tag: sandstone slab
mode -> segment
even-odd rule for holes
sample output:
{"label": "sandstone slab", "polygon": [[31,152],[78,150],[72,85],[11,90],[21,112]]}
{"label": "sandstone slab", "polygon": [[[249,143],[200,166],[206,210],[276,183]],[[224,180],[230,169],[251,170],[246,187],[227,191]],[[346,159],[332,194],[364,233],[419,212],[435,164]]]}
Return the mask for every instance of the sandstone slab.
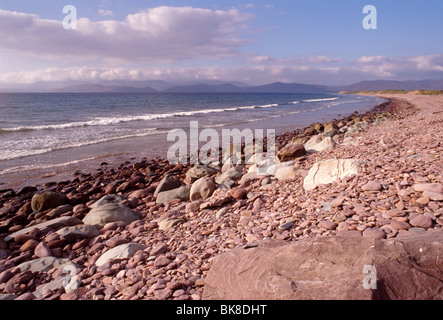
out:
{"label": "sandstone slab", "polygon": [[[205,279],[203,298],[211,300],[316,300],[341,299],[348,300],[395,299],[443,299],[443,262],[440,258],[443,252],[443,232],[437,231],[394,239],[372,239],[361,237],[321,237],[297,241],[289,244],[278,240],[260,242],[258,247],[249,249],[237,248],[214,258],[211,268]],[[366,277],[372,274],[371,281]],[[375,274],[367,270],[376,270]]]}

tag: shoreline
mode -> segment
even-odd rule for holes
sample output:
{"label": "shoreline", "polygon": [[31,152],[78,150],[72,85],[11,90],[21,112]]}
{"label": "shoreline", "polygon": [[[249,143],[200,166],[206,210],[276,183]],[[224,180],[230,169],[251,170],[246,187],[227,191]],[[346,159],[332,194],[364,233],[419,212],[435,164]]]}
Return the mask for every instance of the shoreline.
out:
{"label": "shoreline", "polygon": [[[117,299],[198,300],[204,297],[205,280],[215,258],[237,247],[256,247],[264,239],[281,240],[289,242],[340,235],[373,239],[394,239],[443,228],[443,198],[442,154],[443,144],[440,130],[443,114],[443,97],[380,96],[391,101],[376,107],[366,114],[352,116],[327,124],[316,124],[275,137],[281,159],[294,158],[272,175],[259,177],[251,175],[251,166],[237,169],[228,165],[220,171],[212,172],[200,167],[190,171],[190,165],[172,165],[163,159],[146,160],[124,163],[115,169],[101,170],[94,174],[80,174],[74,180],[17,190],[0,190],[0,293],[28,299]],[[55,265],[47,271],[36,271],[30,274],[14,267],[41,256],[68,259],[77,266],[79,279],[78,288],[68,292],[63,286],[43,287],[60,273]],[[364,163],[358,172],[330,183],[317,185],[307,191],[304,182],[313,166],[328,159],[353,159]],[[91,206],[108,194],[107,202],[125,208],[138,215],[137,219],[125,223],[109,222],[95,229],[81,222],[92,210]],[[37,204],[31,202],[38,190],[66,195],[62,202],[34,210]],[[117,256],[102,264],[96,264],[104,254],[119,245],[138,244],[130,256]],[[301,155],[286,148],[292,141],[298,152],[302,141],[308,150],[313,150],[324,141],[332,143],[331,147]],[[49,224],[59,218],[77,226],[75,235],[59,231],[64,225]],[[181,188],[195,196],[194,201],[181,200],[180,193],[170,194]],[[203,184],[200,190],[189,188],[196,180]],[[433,191],[418,189],[423,184],[432,185]],[[319,142],[308,149],[308,143],[319,137]],[[46,223],[46,227],[36,228],[40,223]],[[204,194],[211,188],[211,195]],[[30,277],[34,280],[26,284]]]}
{"label": "shoreline", "polygon": [[[97,145],[84,146],[81,152],[84,154],[80,159],[54,165],[50,164],[37,167],[32,169],[20,170],[20,165],[11,173],[6,173],[0,176],[4,182],[0,183],[0,190],[11,189],[18,191],[28,186],[41,186],[48,183],[56,183],[69,181],[82,174],[93,174],[98,171],[114,169],[115,170],[124,164],[155,160],[163,161],[167,152],[167,147],[173,144],[172,142],[164,143],[166,139],[166,134],[150,135],[151,142],[157,146],[153,155],[151,155],[152,150],[141,152],[139,148],[140,142],[134,143],[134,146],[128,147],[125,139],[108,142],[117,145],[113,147],[101,146],[97,148],[104,150],[96,156],[90,157],[91,153],[86,149],[94,149]],[[289,130],[288,126],[277,128],[276,142],[284,143],[290,136],[293,137],[313,124],[312,122],[305,127],[299,126]],[[246,122],[241,124],[225,126],[226,129],[245,129],[249,123]],[[264,127],[259,126],[254,128],[261,128],[265,130],[273,128],[271,119],[263,121]],[[367,110],[363,115],[370,114],[380,106],[387,103],[382,103]],[[54,153],[43,155],[51,159],[55,157],[64,150],[59,150]],[[73,156],[76,155],[75,148],[69,151]],[[122,152],[118,152],[123,148],[128,149]],[[331,119],[331,121],[337,121],[337,118]],[[134,138],[141,141],[142,139]]]}

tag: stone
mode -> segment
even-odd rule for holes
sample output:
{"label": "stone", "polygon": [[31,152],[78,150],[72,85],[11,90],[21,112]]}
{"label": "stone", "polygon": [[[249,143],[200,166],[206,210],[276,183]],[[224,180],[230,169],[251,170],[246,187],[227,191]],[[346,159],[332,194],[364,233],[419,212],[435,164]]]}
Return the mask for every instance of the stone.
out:
{"label": "stone", "polygon": [[392,220],[390,224],[392,227],[398,230],[407,230],[412,227],[411,226],[408,222],[402,221]]}
{"label": "stone", "polygon": [[324,124],[324,132],[326,132],[334,130],[339,130],[339,128],[336,123],[332,122],[330,123]]}
{"label": "stone", "polygon": [[299,157],[306,155],[306,151],[305,147],[301,144],[288,144],[280,150],[277,154],[277,156],[280,161],[281,162],[285,162],[289,161],[294,160]]}
{"label": "stone", "polygon": [[150,254],[150,255],[155,256],[166,253],[168,250],[168,245],[165,243],[158,243],[156,246],[151,249]]}
{"label": "stone", "polygon": [[240,200],[245,198],[248,192],[246,189],[239,187],[237,187],[230,190],[230,192],[231,197],[233,197],[235,199]]}
{"label": "stone", "polygon": [[312,127],[310,127],[304,130],[304,135],[309,136],[311,136],[317,134],[318,131],[314,128]]}
{"label": "stone", "polygon": [[22,289],[20,285],[25,284],[33,278],[33,272],[32,272],[28,270],[27,271],[23,271],[15,275],[10,279],[7,282],[4,289],[6,293],[11,294],[15,294],[21,291]]}
{"label": "stone", "polygon": [[287,166],[283,167],[280,167],[275,170],[275,172],[274,176],[280,181],[281,181],[292,179],[296,179],[294,178],[298,177],[299,173],[296,167],[292,166]]}
{"label": "stone", "polygon": [[182,218],[169,218],[162,220],[159,223],[158,221],[158,226],[159,230],[164,231],[166,231],[170,229],[178,224],[185,222],[186,222],[186,219]]}
{"label": "stone", "polygon": [[82,221],[74,217],[66,216],[62,217],[61,217],[54,219],[38,224],[22,229],[11,234],[5,237],[5,241],[9,241],[20,235],[28,234],[29,233],[34,232],[34,230],[42,230],[46,228],[51,228],[55,229],[60,227],[63,226],[71,226],[75,225],[82,224]]}
{"label": "stone", "polygon": [[310,137],[306,136],[302,136],[304,137],[296,137],[291,140],[291,144],[300,144],[304,145],[308,140],[309,142]]}
{"label": "stone", "polygon": [[112,260],[117,259],[130,259],[136,252],[140,250],[144,250],[147,248],[145,245],[136,243],[127,243],[118,246],[109,250],[100,256],[100,257],[95,263],[96,266],[99,267]]}
{"label": "stone", "polygon": [[79,268],[79,266],[68,259],[61,259],[53,257],[44,257],[21,263],[16,267],[23,272],[29,270],[32,272],[46,272],[52,269],[57,269],[66,267],[68,269]]}
{"label": "stone", "polygon": [[34,255],[40,258],[42,258],[52,256],[52,253],[50,249],[46,244],[45,242],[40,242],[36,247],[34,251]]}
{"label": "stone", "polygon": [[424,191],[423,193],[423,197],[428,198],[431,200],[436,201],[443,201],[443,193],[431,191]]}
{"label": "stone", "polygon": [[190,190],[190,195],[189,199],[190,201],[194,201],[202,199],[206,199],[210,197],[216,189],[216,185],[213,179],[214,178],[206,177],[202,177],[193,183]]}
{"label": "stone", "polygon": [[31,204],[32,210],[37,211],[44,211],[50,209],[55,208],[68,203],[69,199],[64,194],[53,192],[47,192],[43,193],[38,193],[34,195],[31,201]]}
{"label": "stone", "polygon": [[335,143],[332,139],[331,137],[325,137],[318,143],[314,145],[310,146],[305,146],[307,152],[320,152],[328,150],[335,148]]}
{"label": "stone", "polygon": [[231,180],[237,181],[241,179],[243,175],[243,167],[241,166],[236,166],[238,167],[234,167],[226,171],[220,175],[215,178],[215,182],[218,184],[221,184],[228,179],[233,179]]}
{"label": "stone", "polygon": [[58,217],[64,213],[68,212],[73,210],[73,207],[71,205],[67,204],[58,207],[50,211],[47,215],[49,217]]}
{"label": "stone", "polygon": [[115,236],[109,239],[105,242],[106,246],[113,248],[118,246],[122,244],[124,244],[130,242],[130,240],[124,237],[120,236]]}
{"label": "stone", "polygon": [[348,159],[330,159],[328,160],[322,161],[315,163],[308,173],[304,180],[303,186],[306,191],[313,189],[320,184],[328,184],[333,182],[344,177],[354,175],[359,173],[362,163],[360,160]]}
{"label": "stone", "polygon": [[367,238],[376,239],[382,239],[386,238],[386,233],[383,231],[379,229],[371,228],[366,228],[363,232],[363,237]]}
{"label": "stone", "polygon": [[[215,257],[205,279],[203,299],[208,300],[367,300],[375,299],[386,300],[443,300],[443,280],[441,254],[443,247],[443,232],[437,231],[391,239],[373,239],[361,237],[320,237],[299,240],[291,243],[277,240],[260,241],[258,246],[246,250],[240,247],[219,255]],[[371,266],[376,268],[376,288],[370,287],[375,284],[368,279]],[[364,284],[371,285],[365,288]]]}
{"label": "stone", "polygon": [[419,215],[417,216],[411,220],[410,219],[410,224],[415,227],[424,228],[428,228],[432,227],[433,223],[432,219],[429,217],[425,215]]}
{"label": "stone", "polygon": [[305,149],[308,151],[313,149],[315,145],[319,144],[324,138],[324,136],[318,135],[314,135],[316,136],[312,136],[304,145]]}
{"label": "stone", "polygon": [[0,238],[0,250],[7,250],[8,248],[8,246],[5,240],[1,237]]}
{"label": "stone", "polygon": [[332,230],[336,229],[337,225],[336,223],[331,221],[324,220],[320,222],[318,226],[321,228],[327,229],[328,230]]}
{"label": "stone", "polygon": [[156,202],[158,204],[167,204],[172,201],[176,199],[179,199],[183,201],[187,201],[189,200],[190,192],[190,186],[182,186],[182,187],[175,189],[167,191],[160,192],[157,197]]}
{"label": "stone", "polygon": [[31,239],[27,241],[18,249],[22,252],[29,251],[34,251],[34,250],[37,246],[40,243],[37,240]]}
{"label": "stone", "polygon": [[382,190],[382,186],[379,182],[375,181],[369,181],[369,182],[362,186],[362,190],[365,191],[380,191]]}
{"label": "stone", "polygon": [[86,225],[94,225],[98,227],[102,227],[106,224],[110,222],[122,221],[128,224],[135,221],[140,219],[139,214],[133,211],[128,207],[122,204],[118,203],[104,203],[96,206],[84,217],[83,222]]}
{"label": "stone", "polygon": [[167,191],[179,188],[182,184],[179,178],[175,176],[167,175],[160,181],[160,182],[156,189],[155,188],[154,194],[155,198],[161,192]]}
{"label": "stone", "polygon": [[120,195],[111,194],[107,194],[91,205],[90,206],[91,209],[93,209],[101,206],[105,204],[119,204],[126,200],[126,198]]}
{"label": "stone", "polygon": [[443,193],[443,184],[441,183],[423,183],[419,184],[415,184],[413,185],[413,189],[418,192],[430,191],[433,192]]}
{"label": "stone", "polygon": [[196,164],[196,165],[187,171],[186,178],[190,180],[195,179],[199,179],[206,176],[210,176],[215,174],[219,172],[220,171],[212,167],[200,164]]}
{"label": "stone", "polygon": [[82,239],[95,237],[99,235],[99,231],[95,225],[76,225],[78,226],[65,227],[61,229],[56,232],[60,237],[60,239],[65,240],[71,242],[75,242]]}

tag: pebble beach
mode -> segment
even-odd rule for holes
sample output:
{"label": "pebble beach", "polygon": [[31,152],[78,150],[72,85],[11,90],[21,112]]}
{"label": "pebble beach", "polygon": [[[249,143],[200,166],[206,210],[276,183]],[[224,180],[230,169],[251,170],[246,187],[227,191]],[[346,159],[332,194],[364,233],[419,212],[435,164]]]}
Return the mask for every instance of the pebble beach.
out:
{"label": "pebble beach", "polygon": [[[103,165],[91,174],[80,173],[72,180],[25,187],[20,190],[0,189],[0,300],[199,300],[204,298],[205,279],[215,257],[239,247],[252,248],[267,239],[291,242],[318,237],[338,236],[377,239],[392,239],[443,229],[443,96],[426,96],[410,94],[378,95],[390,101],[365,114],[357,114],[328,123],[317,123],[303,129],[281,135],[276,138],[278,163],[269,175],[257,175],[257,164],[236,166],[229,162],[219,166],[170,164],[166,159],[141,159],[129,161],[114,169]],[[334,170],[327,172],[327,165],[338,169]]]}

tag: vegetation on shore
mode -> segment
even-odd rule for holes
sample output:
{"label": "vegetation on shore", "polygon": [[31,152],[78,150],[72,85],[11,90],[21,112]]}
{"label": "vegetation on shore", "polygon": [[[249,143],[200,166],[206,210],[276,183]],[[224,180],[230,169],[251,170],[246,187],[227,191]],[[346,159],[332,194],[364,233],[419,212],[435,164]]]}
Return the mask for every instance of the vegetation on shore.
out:
{"label": "vegetation on shore", "polygon": [[370,94],[405,94],[412,93],[418,95],[441,95],[443,94],[443,90],[389,90],[373,91],[365,90],[363,91],[343,91],[339,93],[344,94],[357,94],[361,93]]}

